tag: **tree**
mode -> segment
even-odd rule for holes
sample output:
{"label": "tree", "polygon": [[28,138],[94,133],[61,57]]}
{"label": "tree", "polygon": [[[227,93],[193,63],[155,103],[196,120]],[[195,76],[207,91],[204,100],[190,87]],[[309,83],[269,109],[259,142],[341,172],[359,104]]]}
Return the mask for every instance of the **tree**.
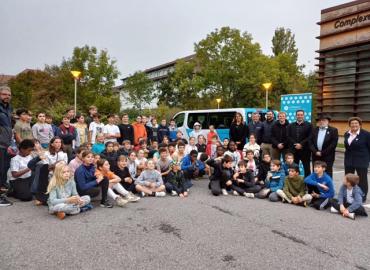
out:
{"label": "tree", "polygon": [[131,103],[141,111],[145,104],[150,104],[153,98],[155,98],[155,93],[153,83],[147,76],[143,71],[136,72],[126,80],[123,91],[127,92],[128,95],[127,100]]}
{"label": "tree", "polygon": [[297,63],[298,55],[298,50],[296,47],[295,36],[291,31],[290,29],[286,29],[282,27],[278,27],[275,31],[274,35],[272,39],[272,49],[274,56],[277,56],[284,53],[291,55],[293,57],[294,63]]}

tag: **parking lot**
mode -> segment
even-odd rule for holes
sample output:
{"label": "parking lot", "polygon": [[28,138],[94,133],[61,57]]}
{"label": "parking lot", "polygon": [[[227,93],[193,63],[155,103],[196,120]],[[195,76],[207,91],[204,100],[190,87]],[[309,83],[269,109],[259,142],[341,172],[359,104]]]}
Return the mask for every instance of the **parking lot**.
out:
{"label": "parking lot", "polygon": [[[354,221],[331,213],[263,200],[231,196],[213,197],[207,188],[208,180],[195,181],[189,198],[183,199],[168,196],[164,198],[144,198],[123,208],[103,209],[98,206],[91,211],[60,221],[56,217],[49,215],[46,207],[36,207],[29,203],[15,202],[14,206],[1,208],[0,222],[2,231],[0,250],[0,269],[155,269],[312,269],[370,269],[370,223],[368,218],[358,218]],[[337,191],[343,175],[343,154],[339,153],[335,168],[335,184]]]}

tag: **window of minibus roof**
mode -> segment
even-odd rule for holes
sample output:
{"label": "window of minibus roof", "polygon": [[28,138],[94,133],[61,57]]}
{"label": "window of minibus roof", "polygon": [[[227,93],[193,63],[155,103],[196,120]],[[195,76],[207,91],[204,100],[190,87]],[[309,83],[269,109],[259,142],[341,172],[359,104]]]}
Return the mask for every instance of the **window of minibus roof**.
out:
{"label": "window of minibus roof", "polygon": [[209,125],[213,125],[216,129],[229,129],[233,120],[235,113],[236,112],[211,112],[213,113],[209,113]]}
{"label": "window of minibus roof", "polygon": [[204,112],[205,113],[189,113],[188,116],[188,121],[187,123],[189,128],[193,129],[194,123],[199,122],[201,125],[202,129],[208,129],[208,118],[207,120],[208,113]]}

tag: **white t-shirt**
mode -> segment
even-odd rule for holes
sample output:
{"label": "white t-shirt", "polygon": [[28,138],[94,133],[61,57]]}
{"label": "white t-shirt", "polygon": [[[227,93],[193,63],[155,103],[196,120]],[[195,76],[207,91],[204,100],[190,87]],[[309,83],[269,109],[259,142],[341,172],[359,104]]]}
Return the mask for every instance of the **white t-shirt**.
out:
{"label": "white t-shirt", "polygon": [[60,151],[54,155],[50,154],[49,150],[48,152],[47,150],[45,153],[45,158],[44,163],[47,164],[52,165],[59,161],[64,161],[67,165],[68,163],[68,157],[66,153],[62,151]]}
{"label": "white t-shirt", "polygon": [[[10,168],[10,172],[13,172],[17,172],[26,169],[29,161],[32,160],[32,156],[30,155],[23,157],[19,155],[17,155],[11,159]],[[17,178],[21,178],[24,179],[30,177],[32,172],[30,171],[26,173],[19,177]],[[10,180],[13,180],[18,179],[12,176],[11,173],[10,174]]]}
{"label": "white t-shirt", "polygon": [[[106,125],[105,125],[103,129],[103,133],[109,135],[118,134],[116,133],[120,134],[120,131],[117,125],[114,125],[108,124]],[[117,142],[117,140],[116,138],[112,138],[110,139],[105,139],[105,143],[108,142]]]}
{"label": "white t-shirt", "polygon": [[103,133],[104,125],[103,123],[99,123],[99,124],[95,122],[91,122],[89,127],[89,131],[92,131],[91,142],[93,144],[95,143],[96,137],[98,133]]}

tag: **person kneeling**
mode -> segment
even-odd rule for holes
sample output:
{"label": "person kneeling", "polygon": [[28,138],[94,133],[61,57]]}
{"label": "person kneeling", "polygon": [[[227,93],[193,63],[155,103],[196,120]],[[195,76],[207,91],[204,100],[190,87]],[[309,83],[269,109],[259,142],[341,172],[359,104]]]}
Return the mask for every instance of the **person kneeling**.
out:
{"label": "person kneeling", "polygon": [[362,204],[364,193],[358,185],[359,181],[359,176],[354,174],[347,174],[344,178],[343,184],[340,189],[338,195],[338,199],[333,199],[331,202],[332,205],[331,210],[332,213],[340,213],[343,217],[347,217],[355,220],[355,215],[364,216],[368,216],[368,215]]}
{"label": "person kneeling", "polygon": [[48,202],[49,210],[50,214],[56,214],[59,219],[64,219],[65,215],[75,215],[81,212],[86,211],[92,209],[90,202],[90,198],[88,195],[80,197],[77,192],[76,185],[71,175],[70,169],[67,164],[63,161],[56,164],[55,170],[47,188],[47,194],[49,194]]}
{"label": "person kneeling", "polygon": [[167,182],[165,185],[167,192],[171,193],[172,196],[188,197],[188,193],[185,186],[185,178],[183,173],[180,168],[180,164],[176,162],[172,162],[171,166],[170,164],[171,170],[167,177]]}
{"label": "person kneeling", "polygon": [[160,173],[156,170],[155,169],[155,165],[153,160],[148,160],[146,163],[146,168],[135,181],[137,191],[142,193],[143,196],[147,195],[150,196],[163,197],[166,195],[165,192],[165,187]]}
{"label": "person kneeling", "polygon": [[312,196],[308,194],[306,194],[304,181],[302,177],[300,175],[299,177],[300,170],[299,172],[299,167],[293,165],[288,169],[289,175],[286,177],[283,190],[280,189],[275,192],[283,199],[283,203],[285,201],[289,203],[292,203],[296,205],[300,205],[306,207],[307,207],[308,203],[312,200]]}

